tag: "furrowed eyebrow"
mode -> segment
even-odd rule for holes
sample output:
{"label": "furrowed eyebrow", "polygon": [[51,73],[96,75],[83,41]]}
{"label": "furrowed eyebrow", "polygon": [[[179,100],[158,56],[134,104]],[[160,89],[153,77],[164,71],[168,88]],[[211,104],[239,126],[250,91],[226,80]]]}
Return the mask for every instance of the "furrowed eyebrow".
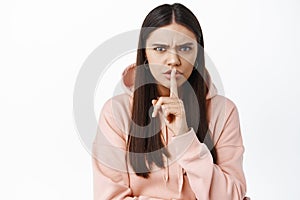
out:
{"label": "furrowed eyebrow", "polygon": [[[155,43],[151,45],[154,46],[158,46],[169,47],[169,45],[165,44],[158,43]],[[176,46],[193,46],[194,44],[190,42],[186,42],[188,43],[184,43]]]}
{"label": "furrowed eyebrow", "polygon": [[189,42],[187,43],[186,43],[178,45],[179,46],[193,46],[194,44],[190,42]]}
{"label": "furrowed eyebrow", "polygon": [[155,43],[151,45],[154,46],[158,46],[169,47],[169,45],[163,44]]}

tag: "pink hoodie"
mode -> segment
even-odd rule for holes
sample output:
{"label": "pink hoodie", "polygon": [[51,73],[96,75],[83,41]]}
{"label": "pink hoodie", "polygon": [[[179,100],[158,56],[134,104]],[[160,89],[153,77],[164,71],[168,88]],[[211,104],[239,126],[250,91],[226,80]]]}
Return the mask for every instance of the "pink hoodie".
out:
{"label": "pink hoodie", "polygon": [[208,105],[209,128],[214,142],[218,157],[217,164],[214,164],[209,150],[205,144],[200,142],[197,138],[195,132],[192,127],[187,133],[177,136],[172,136],[169,130],[165,132],[166,126],[162,124],[162,128],[166,144],[171,155],[168,167],[163,169],[155,167],[147,180],[136,175],[129,164],[126,164],[125,155],[127,136],[129,132],[129,125],[131,113],[135,65],[132,64],[123,71],[123,85],[125,89],[125,93],[111,98],[104,105],[99,118],[99,129],[93,145],[93,158],[94,196],[94,200],[128,199],[151,200],[165,199],[204,200],[239,200],[244,198],[246,191],[246,183],[242,166],[244,148],[241,136],[239,118],[237,109],[233,102],[223,96],[218,95],[215,86],[211,83],[207,97]]}

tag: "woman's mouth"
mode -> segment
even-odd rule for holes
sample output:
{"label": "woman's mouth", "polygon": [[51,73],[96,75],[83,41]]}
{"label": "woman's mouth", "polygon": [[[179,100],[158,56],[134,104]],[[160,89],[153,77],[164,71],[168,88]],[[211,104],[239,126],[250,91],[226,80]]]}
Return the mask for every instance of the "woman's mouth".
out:
{"label": "woman's mouth", "polygon": [[[169,70],[163,73],[165,77],[169,80],[171,79],[171,71],[173,70]],[[175,75],[176,79],[183,75],[182,73],[177,70],[176,69],[176,74]]]}

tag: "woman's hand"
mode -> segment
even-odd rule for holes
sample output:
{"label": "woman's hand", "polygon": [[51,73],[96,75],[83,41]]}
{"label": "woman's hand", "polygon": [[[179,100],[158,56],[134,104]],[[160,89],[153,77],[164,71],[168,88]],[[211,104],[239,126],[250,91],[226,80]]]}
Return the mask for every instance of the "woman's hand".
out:
{"label": "woman's hand", "polygon": [[184,105],[182,100],[178,98],[177,84],[175,74],[176,74],[176,70],[177,69],[173,68],[171,73],[170,84],[170,96],[168,97],[159,97],[158,100],[152,100],[152,105],[153,103],[154,109],[152,115],[152,117],[156,117],[158,112],[161,111],[163,115],[164,120],[167,126],[174,134],[175,135],[179,135],[187,132],[188,131],[188,127],[187,125],[185,112]]}

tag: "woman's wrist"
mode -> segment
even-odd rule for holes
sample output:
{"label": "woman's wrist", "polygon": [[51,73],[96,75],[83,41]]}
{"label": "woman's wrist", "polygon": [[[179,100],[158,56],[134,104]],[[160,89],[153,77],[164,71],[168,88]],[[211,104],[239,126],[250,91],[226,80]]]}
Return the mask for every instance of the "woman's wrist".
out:
{"label": "woman's wrist", "polygon": [[181,135],[188,132],[190,129],[187,125],[188,124],[184,124],[180,129],[177,134],[174,135],[176,136]]}

